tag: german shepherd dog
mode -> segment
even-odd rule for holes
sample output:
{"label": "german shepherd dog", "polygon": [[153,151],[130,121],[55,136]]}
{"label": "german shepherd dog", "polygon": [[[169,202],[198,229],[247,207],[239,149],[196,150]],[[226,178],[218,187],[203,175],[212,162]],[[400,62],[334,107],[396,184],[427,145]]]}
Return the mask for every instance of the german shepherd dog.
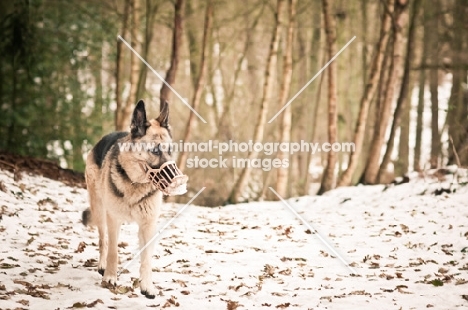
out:
{"label": "german shepherd dog", "polygon": [[[141,99],[134,109],[131,122],[130,132],[114,132],[103,137],[94,147],[87,157],[85,173],[90,204],[90,208],[84,211],[82,216],[83,224],[97,226],[99,235],[99,258],[98,271],[103,277],[105,284],[116,285],[118,261],[118,240],[120,227],[123,222],[136,222],[140,228],[138,234],[140,247],[144,246],[156,233],[156,226],[159,215],[159,210],[162,203],[163,193],[157,189],[150,183],[141,167],[141,163],[145,163],[149,167],[157,169],[164,163],[172,159],[170,149],[162,151],[161,143],[171,143],[171,130],[168,124],[169,108],[167,102],[163,104],[159,118],[148,120],[146,116],[145,104]],[[141,254],[140,279],[141,293],[151,299],[155,297],[156,291],[152,281],[152,272],[151,259],[154,246],[153,241]],[[145,149],[124,151],[119,148],[121,143],[154,145],[155,147],[149,150]]]}

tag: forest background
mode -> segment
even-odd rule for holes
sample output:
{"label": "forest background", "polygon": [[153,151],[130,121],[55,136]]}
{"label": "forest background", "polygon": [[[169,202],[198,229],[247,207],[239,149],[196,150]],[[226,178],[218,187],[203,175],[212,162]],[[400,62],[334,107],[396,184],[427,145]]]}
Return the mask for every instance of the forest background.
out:
{"label": "forest background", "polygon": [[[132,109],[140,97],[146,101],[149,116],[157,117],[161,101],[168,100],[174,141],[213,141],[342,142],[352,142],[356,146],[353,152],[294,153],[280,152],[270,155],[258,152],[242,153],[233,151],[225,155],[255,159],[276,158],[288,160],[289,166],[267,171],[257,168],[189,168],[186,161],[199,153],[176,153],[178,165],[190,176],[189,194],[180,201],[188,200],[203,186],[208,187],[200,196],[198,204],[210,206],[260,199],[278,199],[267,187],[272,187],[283,197],[323,193],[337,186],[386,183],[411,171],[420,172],[449,165],[468,166],[468,18],[468,0],[264,0],[242,1],[214,0],[17,0],[0,2],[0,149],[10,153],[52,159],[65,168],[84,171],[86,154],[103,135],[114,130],[128,130]],[[201,115],[206,123],[199,118],[132,52],[119,35]],[[267,122],[328,63],[326,69],[293,100],[273,122]],[[218,158],[218,153],[203,153],[204,158]],[[328,62],[348,44],[332,63]]]}

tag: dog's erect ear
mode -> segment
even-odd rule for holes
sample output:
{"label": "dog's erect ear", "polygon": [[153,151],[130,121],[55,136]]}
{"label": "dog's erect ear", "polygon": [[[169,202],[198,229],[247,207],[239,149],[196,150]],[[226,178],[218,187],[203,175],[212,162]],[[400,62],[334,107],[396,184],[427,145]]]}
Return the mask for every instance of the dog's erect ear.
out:
{"label": "dog's erect ear", "polygon": [[131,132],[132,138],[136,138],[144,136],[146,133],[146,131],[149,126],[146,116],[145,104],[143,100],[140,100],[137,104],[133,112],[130,129],[131,127]]}
{"label": "dog's erect ear", "polygon": [[160,114],[156,120],[158,121],[161,127],[163,127],[168,128],[169,124],[168,125],[169,117],[169,105],[167,101],[165,101],[163,102],[165,103],[161,104],[160,113]]}

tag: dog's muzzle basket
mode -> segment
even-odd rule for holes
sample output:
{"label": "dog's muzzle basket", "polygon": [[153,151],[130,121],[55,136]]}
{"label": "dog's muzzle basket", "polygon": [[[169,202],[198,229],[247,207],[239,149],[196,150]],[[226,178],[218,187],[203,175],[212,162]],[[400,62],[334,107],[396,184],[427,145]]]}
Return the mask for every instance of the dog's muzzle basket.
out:
{"label": "dog's muzzle basket", "polygon": [[148,166],[145,167],[147,178],[155,187],[166,195],[172,196],[175,195],[181,195],[187,192],[186,186],[188,180],[188,176],[183,174],[177,166],[174,161],[169,161],[161,165],[159,169],[155,169]]}

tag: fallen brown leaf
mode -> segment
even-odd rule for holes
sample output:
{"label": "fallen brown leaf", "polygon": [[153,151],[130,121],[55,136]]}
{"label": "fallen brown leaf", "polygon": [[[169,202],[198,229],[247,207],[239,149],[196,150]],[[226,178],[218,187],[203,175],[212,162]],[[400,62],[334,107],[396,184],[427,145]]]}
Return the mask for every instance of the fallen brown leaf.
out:
{"label": "fallen brown leaf", "polygon": [[239,303],[236,301],[228,300],[227,303],[227,310],[235,310],[239,307]]}
{"label": "fallen brown leaf", "polygon": [[80,242],[76,250],[75,249],[75,253],[82,253],[86,247],[86,243],[82,241],[83,242]]}
{"label": "fallen brown leaf", "polygon": [[182,287],[187,287],[186,282],[182,280],[177,280],[173,279],[171,280],[175,283],[177,283]]}

